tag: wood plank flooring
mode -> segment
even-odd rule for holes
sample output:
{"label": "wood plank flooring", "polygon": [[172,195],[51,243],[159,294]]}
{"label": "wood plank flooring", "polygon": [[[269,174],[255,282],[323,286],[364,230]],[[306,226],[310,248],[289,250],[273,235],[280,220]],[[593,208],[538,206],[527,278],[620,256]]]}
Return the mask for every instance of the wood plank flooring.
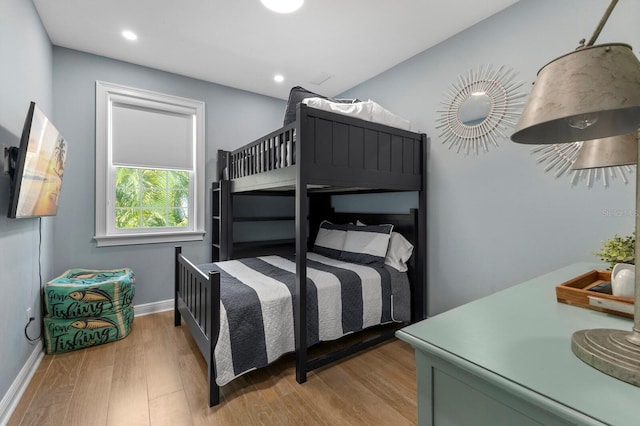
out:
{"label": "wood plank flooring", "polygon": [[[288,355],[266,368],[249,373],[221,388],[221,405],[208,408],[207,377],[206,364],[185,326],[174,327],[172,311],[135,318],[131,333],[124,340],[65,354],[45,356],[12,416],[8,425],[254,425],[416,425],[416,384],[413,351],[410,346],[398,340],[389,341],[339,362],[309,373],[307,383],[300,385],[295,382],[294,355]],[[311,354],[334,348],[338,343],[327,343],[313,349]],[[361,336],[347,337],[358,340]]]}

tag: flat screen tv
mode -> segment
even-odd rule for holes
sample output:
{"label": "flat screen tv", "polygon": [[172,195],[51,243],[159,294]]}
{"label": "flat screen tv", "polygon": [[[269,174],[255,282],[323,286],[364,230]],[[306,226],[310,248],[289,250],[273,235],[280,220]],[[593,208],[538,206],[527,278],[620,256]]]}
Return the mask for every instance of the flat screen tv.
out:
{"label": "flat screen tv", "polygon": [[8,218],[26,218],[56,215],[63,177],[67,152],[67,145],[63,137],[42,112],[35,103],[31,102],[25,121],[19,147],[9,147],[10,196]]}

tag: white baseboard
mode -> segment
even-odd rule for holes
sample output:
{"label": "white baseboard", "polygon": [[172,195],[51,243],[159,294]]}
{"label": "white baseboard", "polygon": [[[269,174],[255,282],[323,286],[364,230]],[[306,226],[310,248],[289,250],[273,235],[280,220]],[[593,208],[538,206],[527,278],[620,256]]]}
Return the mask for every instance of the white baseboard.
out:
{"label": "white baseboard", "polygon": [[4,426],[8,423],[9,419],[13,413],[44,356],[43,345],[42,341],[39,341],[16,378],[0,402],[0,425]]}
{"label": "white baseboard", "polygon": [[137,317],[156,313],[168,311],[174,309],[174,299],[168,299],[168,300],[136,305],[134,307],[134,315]]}

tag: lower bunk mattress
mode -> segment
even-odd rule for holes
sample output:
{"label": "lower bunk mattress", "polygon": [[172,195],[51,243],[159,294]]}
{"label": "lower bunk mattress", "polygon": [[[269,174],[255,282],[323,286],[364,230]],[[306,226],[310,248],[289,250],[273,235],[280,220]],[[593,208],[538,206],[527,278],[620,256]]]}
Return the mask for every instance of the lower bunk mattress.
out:
{"label": "lower bunk mattress", "polygon": [[[269,364],[285,354],[295,350],[294,331],[295,257],[264,256],[206,264],[197,266],[204,272],[220,271],[221,314],[219,340],[215,348],[216,382],[220,387],[245,373]],[[307,264],[307,337],[309,346],[319,342],[333,340],[371,326],[392,322],[408,322],[410,318],[410,289],[407,275],[391,267],[374,267],[332,259],[315,253],[308,253]]]}

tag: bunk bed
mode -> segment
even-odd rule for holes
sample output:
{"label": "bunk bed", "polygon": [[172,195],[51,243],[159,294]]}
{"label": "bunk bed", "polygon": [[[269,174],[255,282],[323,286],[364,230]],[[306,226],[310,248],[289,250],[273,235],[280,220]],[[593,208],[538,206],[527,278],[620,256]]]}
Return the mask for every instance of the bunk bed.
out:
{"label": "bunk bed", "polygon": [[[290,196],[295,198],[295,240],[290,242],[295,275],[295,286],[292,291],[296,373],[297,383],[305,383],[308,372],[393,337],[395,331],[386,329],[379,334],[350,346],[314,359],[307,359],[308,344],[318,341],[309,337],[307,307],[308,280],[307,264],[314,242],[323,221],[327,220],[337,224],[363,222],[367,224],[390,224],[414,246],[407,271],[410,288],[410,316],[404,323],[422,320],[426,315],[426,217],[427,183],[426,179],[428,140],[426,135],[307,106],[301,103],[297,107],[297,120],[233,152],[218,151],[218,182],[212,183],[212,262],[222,262],[237,258],[239,253],[233,239],[233,200],[236,195],[265,195]],[[208,364],[210,406],[219,404],[220,390],[216,382],[215,350],[221,330],[220,272],[213,271],[214,265],[195,265],[182,255],[180,247],[175,247],[175,326],[181,325],[183,319]],[[418,208],[404,214],[339,213],[331,208],[331,195],[370,192],[395,192],[400,191],[417,191]],[[257,246],[259,252],[269,253],[282,245],[282,240]]]}

